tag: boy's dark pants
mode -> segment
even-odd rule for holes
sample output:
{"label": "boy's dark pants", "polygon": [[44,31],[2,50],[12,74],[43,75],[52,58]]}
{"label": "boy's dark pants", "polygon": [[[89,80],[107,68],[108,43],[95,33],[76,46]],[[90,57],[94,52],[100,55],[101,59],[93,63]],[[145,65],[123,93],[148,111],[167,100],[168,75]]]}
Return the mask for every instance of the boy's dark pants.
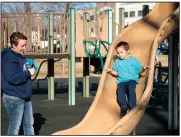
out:
{"label": "boy's dark pants", "polygon": [[[121,115],[124,116],[127,112],[128,108],[130,111],[136,104],[136,94],[135,90],[136,88],[136,84],[137,84],[135,80],[129,80],[131,81],[124,82],[120,82],[118,85],[118,100],[119,106],[120,106],[122,110],[121,111]],[[127,98],[126,100],[126,96],[127,94]]]}

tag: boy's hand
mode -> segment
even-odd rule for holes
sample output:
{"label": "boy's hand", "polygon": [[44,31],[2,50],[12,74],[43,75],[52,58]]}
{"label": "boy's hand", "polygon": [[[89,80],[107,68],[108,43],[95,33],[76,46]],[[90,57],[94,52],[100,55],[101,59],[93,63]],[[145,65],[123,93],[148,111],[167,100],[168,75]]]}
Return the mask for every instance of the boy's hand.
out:
{"label": "boy's hand", "polygon": [[106,68],[102,70],[104,70],[104,71],[108,72],[108,73],[112,71],[112,69]]}
{"label": "boy's hand", "polygon": [[116,77],[118,76],[118,73],[115,71],[111,69],[107,68],[103,69],[103,70],[112,75]]}
{"label": "boy's hand", "polygon": [[151,67],[149,66],[144,66],[144,70],[147,70],[145,69],[151,70]]}

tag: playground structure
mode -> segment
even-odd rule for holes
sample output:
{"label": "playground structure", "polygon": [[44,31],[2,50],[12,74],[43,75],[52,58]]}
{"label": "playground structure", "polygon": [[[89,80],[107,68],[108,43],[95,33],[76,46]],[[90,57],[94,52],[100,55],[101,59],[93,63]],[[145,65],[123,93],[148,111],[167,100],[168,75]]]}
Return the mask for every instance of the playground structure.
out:
{"label": "playground structure", "polygon": [[[84,92],[82,96],[89,97],[89,58],[94,57],[100,59],[102,67],[105,65],[102,58],[106,58],[109,48],[109,46],[112,41],[112,17],[108,19],[108,17],[112,15],[112,11],[108,10],[101,18],[100,24],[97,25],[96,22],[90,22],[88,13],[83,13],[85,15],[75,14],[75,9],[70,8],[68,13],[56,13],[51,11],[44,13],[4,13],[2,17],[2,40],[1,47],[5,48],[10,45],[9,39],[8,39],[12,32],[17,31],[22,32],[28,36],[27,47],[24,56],[28,58],[41,59],[48,59],[48,75],[47,73],[48,81],[48,99],[53,101],[54,97],[54,58],[57,58],[63,62],[61,68],[62,72],[65,73],[65,59],[68,59],[69,65],[69,95],[69,105],[75,105],[75,57],[83,57],[84,62]],[[12,22],[14,23],[12,26]]]}
{"label": "playground structure", "polygon": [[[119,114],[120,112],[119,107],[116,101],[116,78],[113,77],[105,72],[102,74],[97,93],[93,103],[90,108],[86,115],[81,122],[72,128],[54,133],[53,135],[127,135],[131,133],[134,129],[143,115],[149,101],[152,92],[153,84],[154,69],[149,70],[151,71],[145,73],[145,76],[141,78],[136,90],[137,96],[137,103],[136,107],[129,112],[126,116],[120,119]],[[142,19],[136,22],[127,28],[115,38],[111,45],[105,65],[106,68],[111,68],[114,62],[113,58],[116,54],[114,49],[117,44],[120,40],[126,41],[130,44],[131,48],[131,55],[135,56],[141,61],[143,65],[149,65],[154,68],[155,57],[157,48],[160,43],[170,34],[174,35],[173,39],[178,38],[179,20],[179,3],[158,3],[155,7],[149,14]],[[178,115],[178,111],[173,114],[174,109],[172,106],[172,113],[169,118],[169,120],[174,120],[171,122],[175,123],[173,127],[176,126]],[[177,83],[178,67],[173,67],[176,73],[174,74],[170,71],[169,75],[176,75],[176,77],[171,76],[172,80]],[[176,51],[178,47],[178,43],[176,43],[176,40],[173,40],[171,48]],[[178,94],[177,85],[174,87],[170,87],[173,95]],[[174,58],[178,61],[177,56],[172,56],[172,61]],[[175,107],[177,107],[176,103],[173,103]],[[179,64],[175,63],[173,66]],[[96,122],[99,121],[99,124]]]}
{"label": "playground structure", "polygon": [[[67,130],[54,133],[54,135],[61,135],[65,134],[70,135],[85,135],[100,134],[111,135],[109,134],[118,135],[123,135],[130,134],[137,124],[145,111],[147,104],[151,95],[153,83],[153,69],[147,74],[145,72],[145,77],[141,78],[139,85],[137,87],[137,98],[138,102],[136,107],[127,114],[124,118],[120,119],[119,116],[120,111],[116,99],[116,78],[113,77],[103,72],[96,97],[90,109],[84,119],[76,126]],[[69,10],[69,14],[64,15],[64,23],[69,25],[61,25],[60,20],[55,26],[60,29],[55,32],[52,26],[54,18],[52,12],[46,13],[46,18],[49,19],[45,25],[47,26],[47,30],[41,31],[45,33],[41,36],[47,36],[47,37],[43,39],[48,39],[48,49],[39,47],[38,49],[34,46],[30,46],[31,40],[35,38],[35,31],[33,32],[34,37],[31,38],[32,34],[28,35],[30,39],[26,53],[24,55],[31,58],[48,58],[48,74],[49,90],[48,88],[49,99],[54,99],[53,74],[54,76],[53,64],[54,58],[69,58],[69,105],[75,105],[75,57],[84,57],[84,89],[84,96],[88,96],[88,73],[87,66],[89,66],[89,61],[83,49],[87,46],[82,45],[86,43],[91,51],[86,52],[93,55],[96,53],[94,44],[88,42],[84,42],[84,40],[99,43],[100,37],[95,38],[95,35],[89,36],[92,34],[88,33],[84,35],[76,34],[85,32],[78,31],[76,24],[81,26],[78,22],[78,16],[75,17],[75,10],[71,8]],[[149,14],[139,21],[127,28],[114,39],[110,47],[105,66],[111,68],[113,64],[113,59],[116,54],[114,48],[119,41],[122,40],[127,41],[131,46],[131,54],[139,59],[142,63],[144,65],[150,64],[150,66],[154,67],[154,61],[157,47],[162,40],[174,31],[178,29],[178,16],[179,12],[177,3],[162,3],[156,5],[154,10]],[[62,49],[58,49],[58,44],[56,44],[55,51],[53,47],[54,40],[52,36],[56,33],[59,34],[62,29],[59,28],[63,28],[64,33],[57,38],[62,44]],[[5,26],[2,30],[2,39],[4,40],[3,47],[8,44],[7,41],[8,37],[11,33],[7,33],[6,25],[1,26]],[[89,24],[86,17],[83,18],[81,17],[85,22],[81,23],[85,26]],[[26,14],[28,19],[39,21],[39,19],[30,18],[30,14]],[[102,52],[104,49],[100,51],[101,55],[106,55],[106,52]],[[4,18],[4,24],[8,23],[8,19]],[[38,29],[38,27],[31,27],[35,30]],[[27,26],[32,21],[27,21]],[[99,125],[95,122],[99,119]],[[95,33],[101,35],[100,31]],[[76,17],[77,23],[74,23]],[[19,28],[23,28],[22,24]],[[82,38],[78,38],[78,36],[82,36]],[[107,39],[103,39],[103,41],[107,41]],[[36,45],[41,45],[40,42]],[[27,30],[25,28],[25,35]],[[104,17],[105,20],[108,17]],[[59,43],[57,39],[56,43]],[[46,42],[44,40],[44,46]],[[77,50],[75,51],[75,46]]]}

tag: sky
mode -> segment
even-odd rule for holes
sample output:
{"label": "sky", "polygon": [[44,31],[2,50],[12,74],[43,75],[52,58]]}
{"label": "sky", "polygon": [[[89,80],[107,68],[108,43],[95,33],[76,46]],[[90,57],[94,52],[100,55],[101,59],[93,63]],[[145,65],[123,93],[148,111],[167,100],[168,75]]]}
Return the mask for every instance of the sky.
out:
{"label": "sky", "polygon": [[[62,9],[65,9],[66,5],[66,3],[54,2],[56,4],[53,4],[53,2],[30,2],[30,7],[31,5],[32,12],[43,12],[49,10],[60,10],[60,6],[61,4],[64,8]],[[19,12],[23,12],[25,11],[24,6],[24,2],[4,2],[0,3],[2,4],[2,12],[11,12],[15,11]],[[96,7],[96,3],[90,2],[91,3],[81,2],[73,2],[72,5],[75,9],[80,9],[92,7]]]}

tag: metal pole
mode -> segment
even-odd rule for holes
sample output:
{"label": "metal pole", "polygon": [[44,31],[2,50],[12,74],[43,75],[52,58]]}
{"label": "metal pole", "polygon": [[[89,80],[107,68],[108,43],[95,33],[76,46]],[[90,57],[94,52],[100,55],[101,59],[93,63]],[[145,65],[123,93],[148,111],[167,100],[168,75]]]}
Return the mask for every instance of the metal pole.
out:
{"label": "metal pole", "polygon": [[108,42],[111,43],[112,43],[113,35],[113,28],[112,30],[113,26],[112,28],[113,24],[112,26],[113,22],[113,14],[111,9],[107,9],[109,10],[106,10],[106,12],[108,15]]}
{"label": "metal pole", "polygon": [[[123,8],[119,8],[119,24],[123,29],[124,27],[124,15],[125,9]],[[120,32],[119,31],[119,33],[120,33]]]}
{"label": "metal pole", "polygon": [[69,8],[70,20],[70,33],[69,40],[70,46],[69,51],[70,55],[69,62],[69,105],[75,105],[75,95],[76,91],[75,80],[76,75],[75,62],[76,49],[75,48],[75,21],[76,23],[75,18],[75,9],[73,8]]}
{"label": "metal pole", "polygon": [[[48,59],[48,100],[54,100],[54,59]],[[49,53],[53,53],[53,48],[54,50],[53,43],[53,13],[52,11],[48,11],[50,12],[48,18],[48,51]]]}
{"label": "metal pole", "polygon": [[[90,62],[90,58],[88,57],[83,57],[83,97],[89,97],[89,83],[90,85],[89,78],[89,72]],[[84,27],[86,27],[85,31],[86,30],[87,30],[86,33],[85,34],[85,38],[89,37],[89,33],[87,31],[89,31],[87,20],[91,20],[89,18],[90,16],[88,12],[84,12],[83,14],[85,19]]]}
{"label": "metal pole", "polygon": [[169,82],[168,80],[169,84],[168,99],[168,129],[171,130],[177,130],[178,128],[178,96],[179,98],[178,89],[178,74],[179,70],[178,65],[178,43],[179,37],[178,39],[178,34],[174,34],[169,36]]}
{"label": "metal pole", "polygon": [[149,12],[149,5],[143,5],[143,17],[145,17]]}
{"label": "metal pole", "polygon": [[90,59],[86,57],[84,57],[83,60],[83,97],[89,97],[89,73]]}

